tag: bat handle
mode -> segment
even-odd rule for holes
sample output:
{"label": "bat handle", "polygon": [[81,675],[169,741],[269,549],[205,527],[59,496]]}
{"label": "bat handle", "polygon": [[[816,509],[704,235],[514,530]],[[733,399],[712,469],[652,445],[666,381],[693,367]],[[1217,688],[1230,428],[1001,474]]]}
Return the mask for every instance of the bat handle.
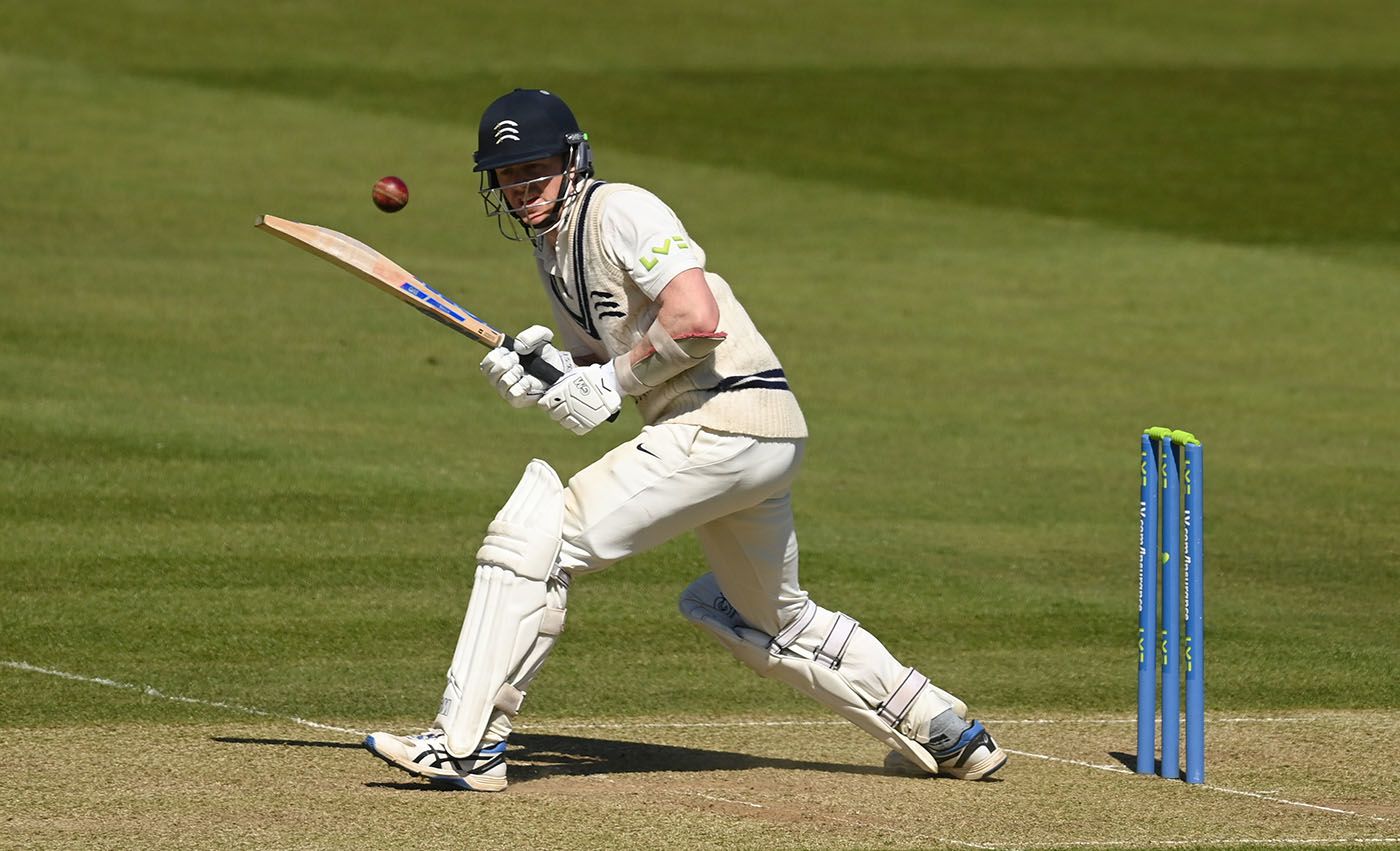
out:
{"label": "bat handle", "polygon": [[[563,377],[563,373],[541,358],[538,353],[531,353],[520,356],[521,364],[527,372],[544,382],[547,387],[552,386]],[[515,339],[506,333],[500,343],[500,346],[514,351]],[[609,422],[615,421],[618,417],[620,412],[614,414],[609,418]]]}
{"label": "bat handle", "polygon": [[563,373],[546,361],[536,353],[521,355],[521,364],[529,374],[534,376],[544,382],[547,387],[551,387],[563,377]]}
{"label": "bat handle", "polygon": [[[541,358],[538,353],[529,353],[520,356],[521,364],[527,372],[544,382],[547,387],[552,386],[562,378],[562,372]],[[508,334],[504,336],[499,345],[514,352],[515,339]]]}

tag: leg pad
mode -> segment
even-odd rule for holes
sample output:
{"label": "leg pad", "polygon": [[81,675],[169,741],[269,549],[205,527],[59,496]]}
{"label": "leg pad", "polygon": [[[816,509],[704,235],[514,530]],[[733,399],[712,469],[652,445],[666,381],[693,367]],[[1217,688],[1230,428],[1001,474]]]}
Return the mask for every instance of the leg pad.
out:
{"label": "leg pad", "polygon": [[[718,639],[730,652],[760,675],[786,683],[832,709],[931,774],[939,771],[931,753],[912,737],[920,724],[950,706],[941,691],[929,687],[927,678],[911,668],[899,667],[882,645],[845,614],[828,611],[810,602],[800,615],[775,637],[747,625],[722,593],[713,574],[707,574],[690,585],[681,596],[680,607],[682,614]],[[909,717],[916,703],[920,703],[918,719]],[[881,676],[881,671],[895,671],[895,677]],[[873,666],[865,663],[872,658],[880,663]]]}
{"label": "leg pad", "polygon": [[447,749],[456,757],[473,753],[488,734],[495,741],[503,740],[510,730],[510,719],[520,708],[527,687],[563,629],[569,576],[557,568],[564,511],[564,489],[556,473],[544,461],[531,461],[515,491],[493,521],[478,552],[475,581],[435,726],[447,733]]}

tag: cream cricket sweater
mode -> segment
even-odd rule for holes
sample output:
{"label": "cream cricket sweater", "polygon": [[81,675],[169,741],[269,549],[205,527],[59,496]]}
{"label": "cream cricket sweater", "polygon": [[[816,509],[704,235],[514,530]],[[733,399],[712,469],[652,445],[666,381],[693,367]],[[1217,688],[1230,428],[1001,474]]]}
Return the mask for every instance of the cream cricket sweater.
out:
{"label": "cream cricket sweater", "polygon": [[[706,270],[705,275],[720,310],[718,330],[728,336],[705,360],[636,399],[639,411],[647,424],[669,422],[699,425],[712,430],[771,438],[806,438],[806,423],[778,360],[724,279]],[[550,299],[563,344],[576,356],[586,353],[606,361],[632,349],[643,339],[657,312],[655,304],[605,250],[601,223],[608,198],[617,193],[646,191],[627,184],[590,181],[570,208],[557,234],[554,252],[536,249],[537,266]],[[676,239],[686,239],[678,221]]]}

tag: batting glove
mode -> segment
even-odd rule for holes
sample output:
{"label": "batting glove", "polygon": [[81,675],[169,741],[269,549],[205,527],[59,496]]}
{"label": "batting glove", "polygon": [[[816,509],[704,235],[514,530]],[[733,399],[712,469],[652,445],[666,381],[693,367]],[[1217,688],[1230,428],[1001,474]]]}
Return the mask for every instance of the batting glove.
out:
{"label": "batting glove", "polygon": [[609,362],[601,365],[593,365],[572,369],[544,393],[538,404],[546,409],[554,420],[571,432],[582,436],[620,411],[622,399],[616,389],[617,381],[613,365]]}
{"label": "batting glove", "polygon": [[514,350],[503,347],[497,347],[488,352],[479,365],[481,370],[499,394],[513,407],[524,408],[538,402],[548,388],[544,382],[526,372],[521,362],[521,356],[536,353],[543,360],[565,374],[574,368],[573,357],[550,344],[553,335],[551,329],[536,324],[516,335]]}

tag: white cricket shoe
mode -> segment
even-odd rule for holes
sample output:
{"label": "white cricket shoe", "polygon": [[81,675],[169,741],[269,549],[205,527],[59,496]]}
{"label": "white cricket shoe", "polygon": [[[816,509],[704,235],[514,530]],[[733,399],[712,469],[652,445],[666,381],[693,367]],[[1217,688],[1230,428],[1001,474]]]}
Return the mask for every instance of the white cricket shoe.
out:
{"label": "white cricket shoe", "polygon": [[439,730],[431,730],[415,736],[398,736],[382,732],[371,733],[362,744],[372,753],[392,766],[433,782],[468,790],[493,792],[505,790],[506,786],[506,741],[481,747],[466,757],[455,757],[448,751],[445,733]]}
{"label": "white cricket shoe", "polygon": [[[967,780],[981,780],[988,779],[1008,762],[1008,754],[997,745],[980,721],[974,720],[950,748],[932,753],[939,767],[938,776]],[[927,772],[916,766],[898,751],[891,751],[885,761],[885,768],[902,773],[922,774],[927,777]]]}
{"label": "white cricket shoe", "polygon": [[995,742],[980,721],[974,720],[955,744],[946,750],[933,753],[939,767],[939,774],[957,779],[979,780],[988,778],[1007,763],[1008,755]]}

